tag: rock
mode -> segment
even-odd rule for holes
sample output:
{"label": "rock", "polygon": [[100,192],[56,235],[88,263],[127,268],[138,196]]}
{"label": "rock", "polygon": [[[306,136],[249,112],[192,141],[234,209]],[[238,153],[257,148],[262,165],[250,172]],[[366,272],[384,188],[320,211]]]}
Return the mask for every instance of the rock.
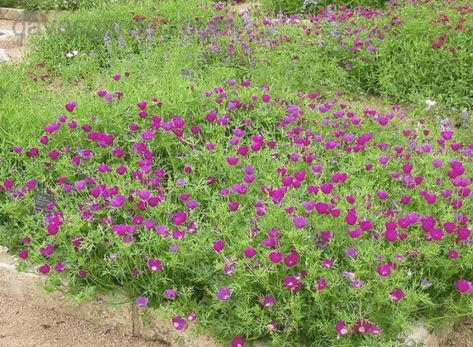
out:
{"label": "rock", "polygon": [[422,321],[419,321],[413,326],[411,330],[408,334],[403,340],[406,347],[414,347],[420,345],[426,347],[440,347],[440,345],[438,337],[428,329]]}
{"label": "rock", "polygon": [[[0,48],[0,62],[6,62],[10,61],[10,57],[6,54],[5,50]],[[0,253],[2,253],[1,248],[0,249]]]}

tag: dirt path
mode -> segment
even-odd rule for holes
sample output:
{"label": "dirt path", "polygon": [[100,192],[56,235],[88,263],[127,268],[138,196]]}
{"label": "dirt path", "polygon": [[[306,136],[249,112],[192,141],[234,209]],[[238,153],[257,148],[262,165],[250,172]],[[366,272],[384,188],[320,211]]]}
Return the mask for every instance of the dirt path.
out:
{"label": "dirt path", "polygon": [[27,303],[17,301],[4,296],[0,295],[0,346],[5,347],[86,347],[126,347],[130,346],[137,347],[163,347],[163,345],[155,342],[146,341],[138,338],[128,337],[116,330],[105,327],[101,327],[79,319],[61,314],[52,310],[42,309]]}

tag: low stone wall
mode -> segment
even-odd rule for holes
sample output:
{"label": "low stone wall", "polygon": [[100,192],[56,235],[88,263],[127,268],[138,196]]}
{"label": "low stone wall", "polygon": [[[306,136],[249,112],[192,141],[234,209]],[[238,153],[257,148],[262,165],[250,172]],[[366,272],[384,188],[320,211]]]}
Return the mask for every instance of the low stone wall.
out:
{"label": "low stone wall", "polygon": [[[143,321],[143,309],[139,309],[133,304],[110,305],[84,302],[80,304],[76,303],[68,296],[58,291],[47,293],[43,287],[45,282],[44,278],[34,273],[16,271],[16,261],[6,253],[6,249],[0,246],[0,294],[41,307],[57,311],[75,317],[92,322],[98,325],[118,328],[126,335],[140,337],[147,340],[157,341],[166,346],[173,347],[222,347],[211,336],[195,334],[192,330],[181,332],[174,329],[170,320],[164,320],[154,316],[146,325]],[[451,323],[440,331],[434,333],[428,330],[422,322],[417,322],[406,336],[401,338],[406,346],[445,347],[447,339],[452,327]],[[263,343],[253,343],[253,347],[266,347]]]}
{"label": "low stone wall", "polygon": [[18,9],[10,8],[0,7],[0,20],[24,21],[28,21],[43,22],[50,20],[52,18],[59,16],[64,12],[60,11],[31,11],[22,9]]}
{"label": "low stone wall", "polygon": [[163,345],[171,347],[220,347],[221,345],[213,340],[209,335],[197,335],[191,330],[184,332],[177,331],[172,325],[171,321],[161,319],[154,317],[148,324],[144,324],[142,318],[143,314],[142,309],[138,309],[134,304],[108,305],[105,298],[105,304],[85,302],[78,304],[65,294],[57,291],[48,294],[44,289],[45,279],[34,273],[16,271],[16,261],[6,253],[6,249],[0,247],[0,294],[43,308],[52,310],[103,326],[119,328],[125,335],[136,336],[148,340],[158,341]]}

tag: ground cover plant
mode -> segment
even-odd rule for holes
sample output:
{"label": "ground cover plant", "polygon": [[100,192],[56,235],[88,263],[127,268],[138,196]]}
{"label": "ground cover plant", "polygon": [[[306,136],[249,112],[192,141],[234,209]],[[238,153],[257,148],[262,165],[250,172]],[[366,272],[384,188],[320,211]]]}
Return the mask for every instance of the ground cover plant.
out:
{"label": "ground cover plant", "polygon": [[103,5],[120,2],[122,0],[0,0],[0,7],[18,8],[30,10],[76,10],[81,8],[88,9]]}
{"label": "ground cover plant", "polygon": [[[118,290],[141,308],[165,310],[171,323],[180,331],[196,325],[235,347],[246,345],[259,338],[278,346],[400,346],[399,336],[417,318],[433,323],[473,315],[471,220],[472,125],[469,111],[460,109],[472,103],[464,88],[443,90],[452,108],[445,108],[437,98],[410,92],[425,88],[415,79],[404,100],[415,100],[412,106],[361,101],[343,91],[351,88],[359,72],[369,72],[370,44],[348,31],[354,47],[338,50],[334,42],[323,52],[316,51],[318,37],[309,30],[334,31],[345,22],[329,19],[347,16],[351,25],[391,22],[396,15],[380,11],[346,10],[322,12],[305,23],[299,18],[240,15],[221,4],[195,0],[195,7],[169,2],[139,4],[129,10],[129,20],[123,19],[127,9],[119,4],[107,16],[122,19],[118,33],[112,19],[100,25],[101,11],[91,13],[98,27],[85,33],[53,29],[38,41],[27,62],[15,71],[1,69],[0,242],[21,258],[20,269],[33,269],[47,278],[52,286],[65,286],[78,297],[90,299]],[[405,23],[395,23],[382,32],[387,36],[402,29],[404,42],[424,42],[432,57],[459,64],[459,73],[465,72],[468,55],[437,55],[437,45],[406,27],[408,14],[434,11],[427,3],[397,8]],[[449,20],[468,22],[468,11],[445,7]],[[351,71],[341,63],[357,46],[362,53]],[[468,51],[468,39],[462,30],[454,30],[455,39],[467,44],[457,49]],[[39,194],[51,197],[42,210],[36,208]],[[60,29],[69,19],[80,25],[81,11],[58,24]],[[377,57],[384,40],[377,38]]]}
{"label": "ground cover plant", "polygon": [[329,6],[346,7],[365,7],[374,6],[377,8],[382,8],[387,1],[383,0],[338,0],[334,1],[320,0],[263,0],[261,1],[263,8],[271,10],[274,14],[283,13],[287,15],[298,13],[314,13]]}

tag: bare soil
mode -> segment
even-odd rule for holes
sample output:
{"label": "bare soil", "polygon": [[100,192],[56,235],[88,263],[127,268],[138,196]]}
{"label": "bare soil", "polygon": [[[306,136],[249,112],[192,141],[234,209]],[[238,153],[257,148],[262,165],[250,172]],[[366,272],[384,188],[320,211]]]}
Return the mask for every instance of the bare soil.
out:
{"label": "bare soil", "polygon": [[459,324],[455,325],[452,332],[450,333],[445,347],[469,347],[473,346],[473,318],[466,320]]}
{"label": "bare soil", "polygon": [[92,323],[59,313],[53,310],[44,309],[0,295],[0,347],[81,347],[85,346],[90,347],[164,347],[162,344],[124,335],[119,331],[110,327],[101,327]]}

